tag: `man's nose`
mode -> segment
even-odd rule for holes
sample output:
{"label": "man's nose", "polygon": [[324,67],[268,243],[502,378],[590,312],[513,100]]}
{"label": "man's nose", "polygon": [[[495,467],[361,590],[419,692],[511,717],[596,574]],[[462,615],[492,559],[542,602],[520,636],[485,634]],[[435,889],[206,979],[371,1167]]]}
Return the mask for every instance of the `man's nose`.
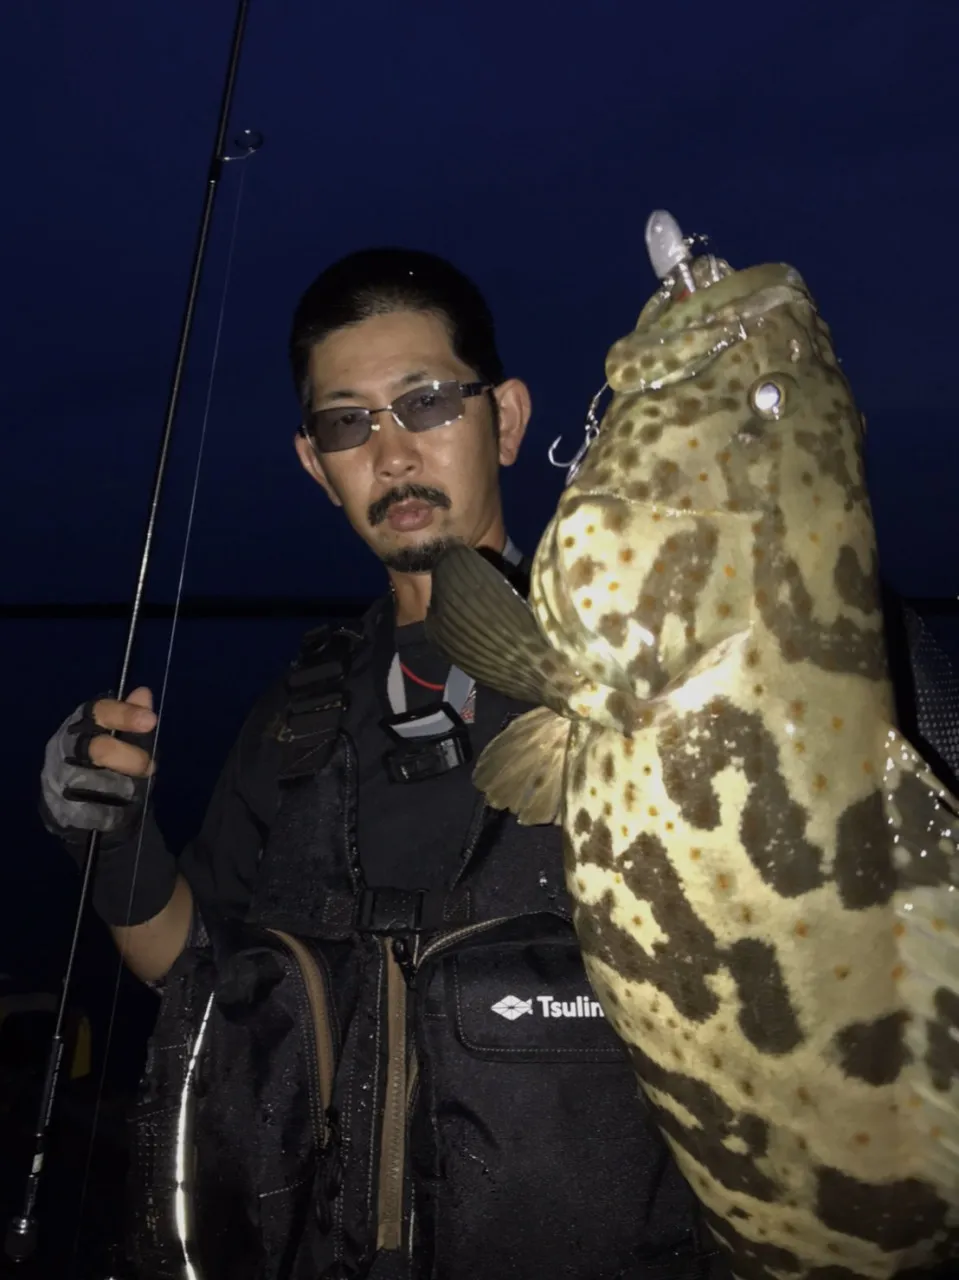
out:
{"label": "man's nose", "polygon": [[374,431],[371,438],[371,446],[374,452],[374,469],[377,476],[392,481],[408,477],[420,470],[420,458],[418,446],[415,436],[398,425],[390,412],[386,410],[377,415],[378,430]]}

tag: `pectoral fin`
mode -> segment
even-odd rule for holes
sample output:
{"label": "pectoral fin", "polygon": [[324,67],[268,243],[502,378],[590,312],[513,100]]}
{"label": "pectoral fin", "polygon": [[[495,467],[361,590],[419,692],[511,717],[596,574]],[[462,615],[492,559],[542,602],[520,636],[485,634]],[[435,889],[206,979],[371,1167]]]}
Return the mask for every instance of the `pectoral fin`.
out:
{"label": "pectoral fin", "polygon": [[563,711],[576,679],[563,657],[552,649],[540,631],[528,605],[499,572],[479,552],[458,543],[445,551],[433,571],[431,601],[425,623],[426,635],[446,657],[479,682],[519,700]]}
{"label": "pectoral fin", "polygon": [[511,810],[521,825],[539,825],[560,822],[565,757],[571,722],[542,706],[516,719],[488,745],[481,755],[473,776],[474,782],[494,808]]}

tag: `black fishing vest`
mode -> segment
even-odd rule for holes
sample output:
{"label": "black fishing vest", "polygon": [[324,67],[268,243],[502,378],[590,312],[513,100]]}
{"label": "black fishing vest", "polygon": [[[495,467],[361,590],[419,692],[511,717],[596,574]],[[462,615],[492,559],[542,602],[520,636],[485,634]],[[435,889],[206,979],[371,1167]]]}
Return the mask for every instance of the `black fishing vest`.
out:
{"label": "black fishing vest", "polygon": [[361,640],[345,629],[327,628],[309,635],[290,674],[282,728],[281,803],[266,844],[251,908],[244,922],[208,920],[209,942],[186,949],[168,976],[134,1120],[132,1256],[145,1280],[186,1277],[184,1249],[199,1280],[296,1280],[365,1276],[430,1280],[700,1280],[727,1274],[699,1228],[695,1203],[642,1102],[631,1067],[587,983],[564,894],[560,832],[555,828],[522,828],[478,799],[458,874],[448,891],[423,893],[365,889],[355,845],[356,750],[341,726],[350,661]]}

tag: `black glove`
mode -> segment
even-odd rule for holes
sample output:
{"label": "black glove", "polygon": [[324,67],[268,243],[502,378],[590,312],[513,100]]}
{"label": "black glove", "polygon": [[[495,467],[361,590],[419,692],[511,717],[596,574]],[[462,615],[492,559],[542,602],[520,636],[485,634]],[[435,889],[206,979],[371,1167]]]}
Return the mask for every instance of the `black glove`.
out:
{"label": "black glove", "polygon": [[[94,699],[77,708],[47,743],[41,779],[40,816],[47,831],[61,839],[81,867],[90,831],[101,831],[100,852],[94,880],[93,904],[97,912],[108,924],[123,925],[140,923],[155,916],[169,901],[176,878],[176,864],[146,806],[150,779],[132,777],[99,767],[90,760],[89,744],[96,735],[108,733],[93,720]],[[155,729],[143,734],[117,732],[114,736],[152,753]]]}

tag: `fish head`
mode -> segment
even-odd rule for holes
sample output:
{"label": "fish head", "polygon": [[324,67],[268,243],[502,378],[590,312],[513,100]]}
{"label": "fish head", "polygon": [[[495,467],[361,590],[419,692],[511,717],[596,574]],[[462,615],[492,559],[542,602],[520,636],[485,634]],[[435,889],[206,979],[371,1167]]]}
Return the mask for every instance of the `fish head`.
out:
{"label": "fish head", "polygon": [[757,608],[777,595],[771,565],[805,586],[811,602],[825,601],[839,574],[854,579],[856,597],[873,593],[874,532],[862,470],[862,420],[814,300],[798,272],[786,264],[757,265],[737,272],[718,259],[701,257],[689,264],[695,288],[679,298],[663,288],[644,306],[633,331],[609,349],[605,373],[613,394],[595,436],[563,495],[534,561],[531,601],[548,639],[594,679],[642,698],[654,695],[700,657],[745,631]]}
{"label": "fish head", "polygon": [[597,435],[564,499],[568,502],[578,493],[600,489],[633,501],[652,502],[678,512],[759,512],[775,506],[796,481],[802,485],[809,450],[800,446],[796,460],[801,469],[795,477],[788,463],[790,441],[798,431],[808,445],[810,435],[831,441],[830,447],[844,454],[849,472],[860,473],[863,421],[837,359],[829,331],[798,271],[785,264],[767,264],[736,271],[713,259],[698,258],[692,265],[699,288],[677,300],[660,290],[643,308],[634,331],[613,344],[606,359],[606,378],[613,394]]}

